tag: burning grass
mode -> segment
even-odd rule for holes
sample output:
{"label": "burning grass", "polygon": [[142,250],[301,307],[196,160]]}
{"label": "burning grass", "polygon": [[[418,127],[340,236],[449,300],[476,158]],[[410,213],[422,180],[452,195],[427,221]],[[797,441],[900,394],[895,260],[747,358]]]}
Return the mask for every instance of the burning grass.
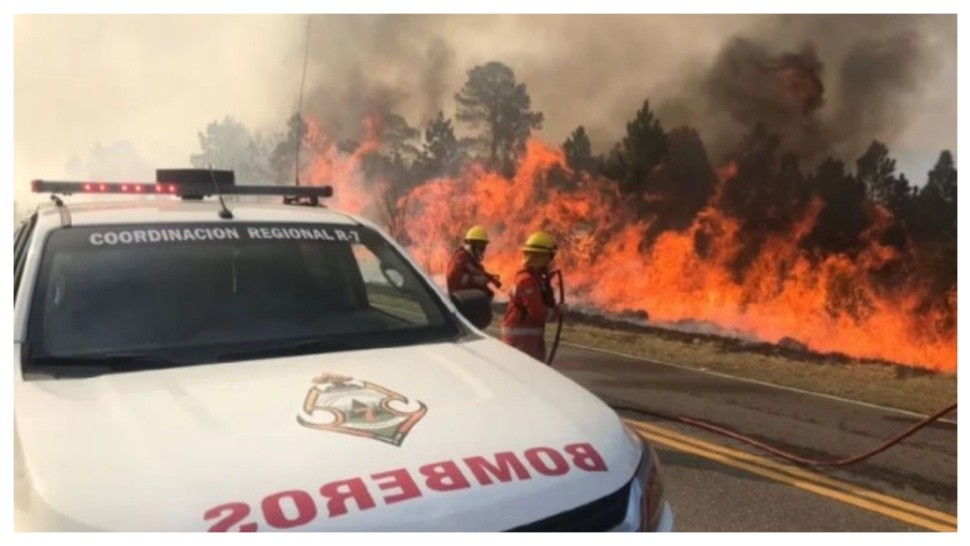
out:
{"label": "burning grass", "polygon": [[[656,230],[661,215],[645,215],[609,181],[593,174],[570,170],[561,151],[530,139],[513,175],[505,176],[473,164],[456,177],[431,179],[398,196],[379,182],[368,182],[360,166],[363,154],[378,147],[374,135],[352,153],[340,152],[313,123],[308,145],[314,152],[305,180],[327,180],[335,186],[335,206],[379,219],[402,242],[425,271],[441,276],[467,225],[483,224],[493,236],[484,264],[507,281],[520,268],[520,245],[531,232],[541,229],[553,233],[561,244],[557,264],[564,270],[569,301],[611,316],[631,310],[648,314],[653,322],[701,321],[772,344],[794,344],[819,354],[840,353],[859,359],[891,361],[922,369],[956,372],[956,285],[939,290],[918,267],[922,260],[883,242],[892,218],[880,207],[871,207],[868,227],[845,248],[826,249],[831,234],[812,243],[818,227],[828,225],[840,214],[816,194],[788,212],[790,218],[771,229],[753,230],[732,211],[731,188],[745,182],[734,162],[719,169],[713,194],[684,227]],[[879,372],[894,377],[897,371]],[[841,366],[856,364],[849,358]]]}

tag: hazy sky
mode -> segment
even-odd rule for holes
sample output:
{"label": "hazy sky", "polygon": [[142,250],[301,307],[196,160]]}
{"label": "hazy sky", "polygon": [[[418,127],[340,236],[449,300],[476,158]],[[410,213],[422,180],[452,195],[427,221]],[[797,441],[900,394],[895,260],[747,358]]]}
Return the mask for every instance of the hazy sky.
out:
{"label": "hazy sky", "polygon": [[[439,109],[454,115],[454,96],[470,67],[493,59],[507,63],[528,87],[535,108],[546,115],[541,137],[558,144],[580,123],[588,127],[597,150],[613,144],[644,99],[650,98],[667,129],[685,122],[699,128],[706,142],[733,129],[728,114],[705,98],[707,75],[731,38],[751,39],[771,55],[800,51],[807,42],[820,63],[825,92],[823,105],[813,115],[831,131],[853,131],[837,123],[851,94],[864,93],[863,105],[876,105],[861,118],[865,133],[843,143],[850,152],[861,139],[884,139],[912,182],[922,183],[941,149],[956,150],[956,17],[832,18],[793,16],[468,16],[316,16],[312,19],[305,110],[349,131],[363,112],[376,106],[394,109],[417,126]],[[14,21],[14,197],[24,199],[29,179],[96,175],[118,179],[152,179],[156,167],[187,166],[189,155],[198,150],[197,134],[210,121],[230,115],[254,129],[276,133],[296,108],[303,58],[306,16],[200,16],[17,15]],[[886,70],[902,71],[883,77],[848,61],[861,59],[879,59]]]}

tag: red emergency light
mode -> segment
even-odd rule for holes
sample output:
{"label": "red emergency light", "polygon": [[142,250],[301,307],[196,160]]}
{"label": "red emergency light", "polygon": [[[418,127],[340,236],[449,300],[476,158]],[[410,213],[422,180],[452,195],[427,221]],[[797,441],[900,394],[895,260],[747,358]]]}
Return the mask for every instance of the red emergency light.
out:
{"label": "red emergency light", "polygon": [[31,185],[32,192],[67,195],[76,194],[135,194],[150,195],[171,195],[189,199],[200,199],[205,196],[224,195],[257,195],[303,197],[330,197],[334,194],[331,186],[238,186],[232,184],[216,187],[211,183],[194,182],[190,183],[164,182],[147,183],[141,182],[52,181],[48,180],[32,180]]}

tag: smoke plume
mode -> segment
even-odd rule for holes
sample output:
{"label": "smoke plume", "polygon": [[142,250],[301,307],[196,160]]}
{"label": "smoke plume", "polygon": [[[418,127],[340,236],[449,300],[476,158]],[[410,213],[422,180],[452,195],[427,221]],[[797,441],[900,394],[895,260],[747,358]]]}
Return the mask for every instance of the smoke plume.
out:
{"label": "smoke plume", "polygon": [[948,16],[649,16],[377,16],[316,16],[311,20],[310,85],[305,107],[331,131],[347,138],[360,138],[360,121],[366,114],[394,111],[419,127],[440,110],[454,116],[453,92],[463,83],[466,71],[476,64],[498,59],[513,68],[547,121],[540,137],[561,142],[576,125],[586,125],[596,151],[606,150],[622,136],[622,129],[645,98],[651,99],[665,128],[688,125],[699,129],[715,161],[757,121],[783,136],[783,145],[811,162],[830,154],[851,161],[874,137],[893,144],[921,111],[902,108],[932,85],[924,60],[954,54],[955,18]]}

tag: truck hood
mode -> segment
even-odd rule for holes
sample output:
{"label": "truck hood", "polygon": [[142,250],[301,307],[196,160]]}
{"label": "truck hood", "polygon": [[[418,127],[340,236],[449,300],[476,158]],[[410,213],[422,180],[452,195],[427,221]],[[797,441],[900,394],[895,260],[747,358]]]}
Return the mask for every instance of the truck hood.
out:
{"label": "truck hood", "polygon": [[568,510],[617,491],[633,478],[639,459],[641,446],[625,433],[617,415],[594,396],[564,376],[493,339],[475,341],[301,356],[104,375],[90,378],[15,382],[16,471],[19,476],[16,507],[36,513],[41,506],[73,528],[116,530],[277,530],[505,530]]}

